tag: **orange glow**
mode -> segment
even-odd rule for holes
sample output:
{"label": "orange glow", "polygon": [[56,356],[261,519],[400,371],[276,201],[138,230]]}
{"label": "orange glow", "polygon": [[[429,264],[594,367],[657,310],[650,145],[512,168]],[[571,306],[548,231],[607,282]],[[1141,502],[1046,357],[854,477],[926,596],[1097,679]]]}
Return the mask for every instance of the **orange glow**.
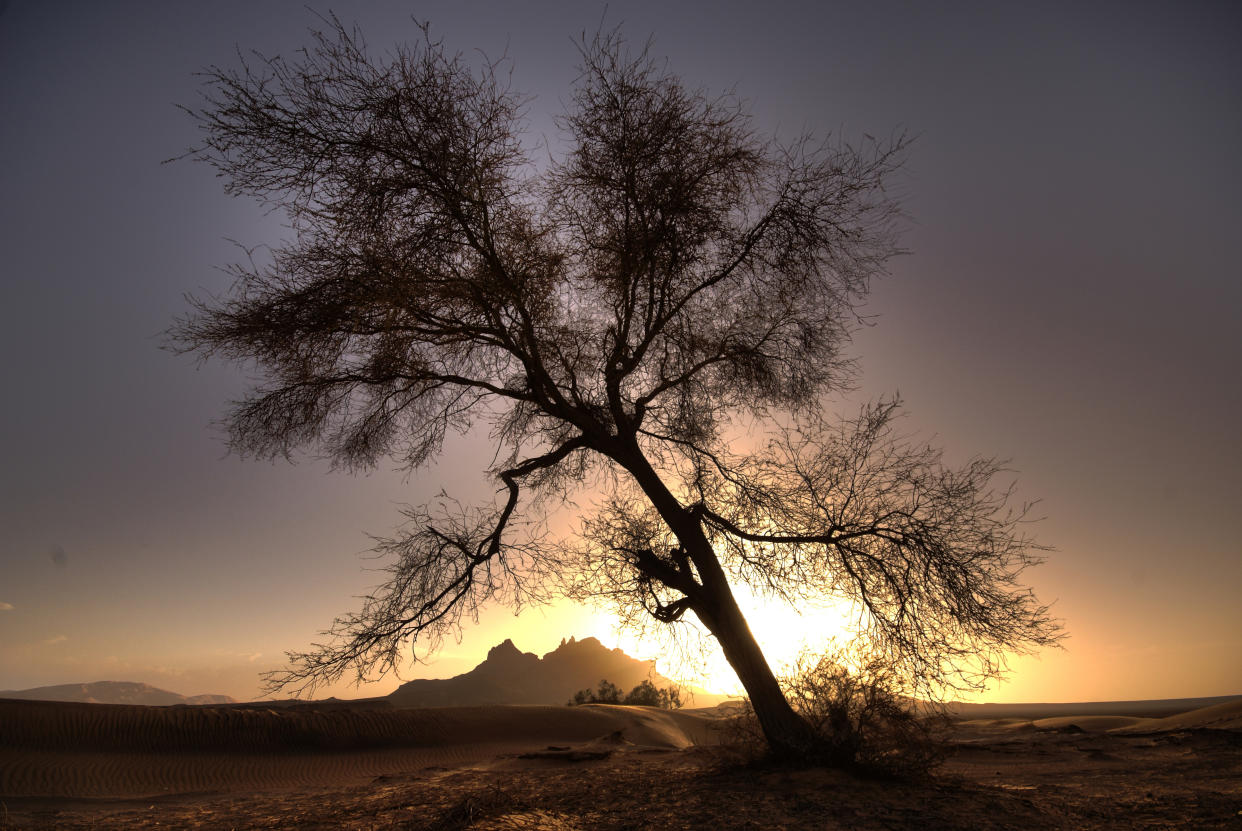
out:
{"label": "orange glow", "polygon": [[[804,653],[822,654],[834,638],[839,645],[845,645],[853,637],[855,617],[849,604],[824,602],[813,605],[804,604],[798,610],[783,601],[757,596],[744,587],[734,587],[736,599],[770,665],[780,676]],[[597,631],[601,640],[634,656],[658,657],[658,672],[674,680],[701,687],[710,692],[742,695],[742,687],[715,640],[688,614],[686,628],[693,629],[672,648],[668,648],[660,630],[654,629],[647,638],[631,631],[619,631],[610,616],[599,613]]]}

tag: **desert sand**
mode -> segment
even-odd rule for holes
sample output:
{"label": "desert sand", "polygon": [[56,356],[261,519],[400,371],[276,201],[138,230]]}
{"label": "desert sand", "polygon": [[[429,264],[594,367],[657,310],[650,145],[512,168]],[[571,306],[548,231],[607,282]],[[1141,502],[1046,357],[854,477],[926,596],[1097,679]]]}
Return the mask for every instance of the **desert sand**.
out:
{"label": "desert sand", "polygon": [[931,778],[901,782],[857,778],[837,771],[791,769],[747,763],[721,739],[726,708],[674,711],[604,705],[404,709],[378,701],[155,707],[0,700],[0,828],[473,828],[590,829],[655,828],[1242,828],[1242,698],[1170,714],[1169,708],[1084,705],[1076,716],[1054,706],[963,712],[943,729],[948,758]]}

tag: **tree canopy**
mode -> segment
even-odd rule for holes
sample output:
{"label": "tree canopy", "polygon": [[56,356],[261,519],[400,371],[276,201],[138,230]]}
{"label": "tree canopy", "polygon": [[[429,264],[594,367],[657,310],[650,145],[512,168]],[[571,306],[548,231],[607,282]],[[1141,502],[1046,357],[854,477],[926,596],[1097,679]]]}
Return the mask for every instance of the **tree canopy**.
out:
{"label": "tree canopy", "polygon": [[[948,468],[937,452],[895,432],[896,402],[879,402],[844,420],[824,413],[825,394],[848,388],[855,369],[846,350],[870,283],[897,251],[898,204],[887,189],[907,147],[903,137],[862,143],[764,138],[738,99],[689,88],[647,49],[630,49],[617,31],[583,38],[575,92],[557,123],[564,152],[542,163],[523,132],[528,99],[511,89],[499,64],[471,65],[430,36],[375,57],[360,34],[333,19],[294,60],[260,57],[209,70],[202,103],[188,110],[202,128],[202,142],[186,154],[216,167],[227,189],[287,213],[294,236],[263,261],[234,266],[235,286],[225,297],[200,299],[171,332],[177,349],[253,364],[262,380],[228,417],[232,448],[245,455],[277,458],[307,447],[352,470],[392,459],[413,470],[435,459],[449,430],[485,432],[495,446],[495,501],[467,506],[448,498],[406,510],[403,529],[377,545],[388,561],[387,580],[317,646],[270,679],[274,686],[306,687],[352,674],[359,681],[400,667],[409,643],[428,651],[489,602],[521,604],[560,595],[611,600],[623,615],[673,623],[691,611],[716,638],[745,686],[772,746],[791,749],[804,726],[789,707],[734,601],[730,584],[746,583],[785,601],[828,594],[860,603],[869,636],[925,690],[976,685],[1001,671],[1006,653],[1052,643],[1058,627],[1018,578],[1040,550],[1022,531],[1025,512],[991,483],[1003,466],[990,458]],[[547,513],[577,492],[599,504],[568,538],[548,533]]]}

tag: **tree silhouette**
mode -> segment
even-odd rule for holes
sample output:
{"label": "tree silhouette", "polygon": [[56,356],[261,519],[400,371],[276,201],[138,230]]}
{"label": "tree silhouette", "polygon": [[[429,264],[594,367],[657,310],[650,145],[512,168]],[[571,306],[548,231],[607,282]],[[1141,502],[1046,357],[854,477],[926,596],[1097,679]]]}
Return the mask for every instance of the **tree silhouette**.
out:
{"label": "tree silhouette", "polygon": [[[276,458],[309,446],[350,470],[393,459],[412,470],[437,457],[447,431],[486,426],[496,449],[494,503],[467,507],[449,499],[407,510],[403,529],[377,546],[389,559],[386,582],[330,630],[331,638],[268,679],[272,688],[310,688],[354,672],[359,681],[398,668],[409,641],[430,652],[487,602],[526,603],[558,596],[612,599],[623,616],[672,623],[691,611],[715,637],[749,695],[769,743],[779,753],[799,752],[809,740],[805,722],[790,707],[735,601],[730,583],[744,583],[785,601],[831,593],[859,603],[869,636],[925,690],[977,684],[1003,670],[1005,653],[1055,641],[1057,626],[1017,578],[1039,550],[1021,532],[1023,512],[989,484],[1001,467],[991,459],[947,469],[934,449],[908,442],[893,431],[894,401],[866,407],[857,418],[834,421],[822,412],[823,394],[848,386],[854,369],[845,351],[869,282],[896,251],[897,206],[884,187],[903,155],[904,139],[852,145],[762,139],[737,99],[689,89],[646,49],[631,51],[616,31],[584,38],[573,98],[558,123],[566,151],[540,167],[522,139],[526,99],[509,88],[497,63],[473,68],[429,36],[376,59],[359,33],[332,19],[296,59],[242,58],[239,69],[210,68],[197,119],[204,137],[187,155],[215,166],[230,194],[245,194],[287,214],[295,236],[262,262],[237,265],[230,295],[201,301],[171,329],[173,349],[249,363],[263,378],[228,418],[232,448],[243,455]],[[598,494],[599,505],[570,539],[550,535],[543,520],[572,493]]]}

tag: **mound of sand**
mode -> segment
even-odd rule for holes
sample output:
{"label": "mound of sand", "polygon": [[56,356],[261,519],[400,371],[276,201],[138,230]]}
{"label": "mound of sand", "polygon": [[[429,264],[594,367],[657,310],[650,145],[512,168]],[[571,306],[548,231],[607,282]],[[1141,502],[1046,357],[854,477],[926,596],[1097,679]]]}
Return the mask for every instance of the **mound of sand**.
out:
{"label": "mound of sand", "polygon": [[0,700],[0,797],[127,798],[361,781],[396,770],[419,770],[434,766],[457,767],[550,746],[571,746],[613,736],[630,746],[672,750],[717,740],[708,715],[616,706],[552,707],[508,706],[403,710],[373,701],[360,706],[324,703],[274,707],[239,705],[227,707],[153,707]]}
{"label": "mound of sand", "polygon": [[1157,721],[1156,719],[1128,716],[1091,715],[1089,716],[1063,716],[1033,720],[1032,724],[1036,729],[1045,730],[1080,730],[1084,732],[1101,732],[1145,725]]}
{"label": "mound of sand", "polygon": [[[996,717],[959,719],[960,727],[1004,730],[1014,732],[1034,730],[1080,732],[1152,733],[1196,729],[1242,730],[1242,697],[1224,700],[1206,699],[1220,703],[1175,710],[1171,703],[1153,702],[1110,702],[1075,705],[972,705],[978,707],[992,707]],[[1201,699],[1186,700],[1194,704]]]}
{"label": "mound of sand", "polygon": [[[0,799],[129,799],[244,792],[312,786],[353,786],[384,776],[440,770],[462,771],[499,764],[498,759],[536,760],[536,764],[606,758],[614,754],[668,752],[720,741],[720,718],[733,712],[726,707],[682,712],[613,705],[561,706],[504,706],[404,709],[382,700],[335,702],[158,707],[0,700]],[[1023,733],[1084,732],[1098,735],[1185,731],[1242,730],[1242,698],[1159,718],[1123,713],[1048,714],[1035,709],[1026,715],[959,721],[957,737]]]}
{"label": "mound of sand", "polygon": [[985,703],[977,704],[953,703],[948,706],[949,715],[959,720],[970,721],[1005,719],[1022,719],[1030,721],[1067,716],[1084,719],[1089,716],[1122,716],[1157,719],[1180,714],[1203,708],[1241,700],[1236,696],[1177,699],[1107,701],[1103,702],[1041,703]]}
{"label": "mound of sand", "polygon": [[1157,719],[1142,720],[1145,723],[1118,727],[1114,732],[1156,732],[1198,729],[1231,730],[1242,730],[1242,697],[1235,700]]}
{"label": "mound of sand", "polygon": [[621,706],[400,709],[383,700],[209,707],[143,707],[0,700],[0,795],[6,826],[71,829],[134,828],[494,828],[775,827],[796,828],[993,827],[1000,815],[1014,828],[1099,827],[1102,817],[1117,827],[1235,827],[1242,767],[1236,730],[1242,730],[1242,698],[1163,716],[1094,711],[1049,713],[1034,707],[1021,714],[960,721],[946,731],[948,777],[915,784],[855,779],[840,772],[720,768],[717,749],[689,747],[719,740],[713,726],[736,708],[672,712]]}

